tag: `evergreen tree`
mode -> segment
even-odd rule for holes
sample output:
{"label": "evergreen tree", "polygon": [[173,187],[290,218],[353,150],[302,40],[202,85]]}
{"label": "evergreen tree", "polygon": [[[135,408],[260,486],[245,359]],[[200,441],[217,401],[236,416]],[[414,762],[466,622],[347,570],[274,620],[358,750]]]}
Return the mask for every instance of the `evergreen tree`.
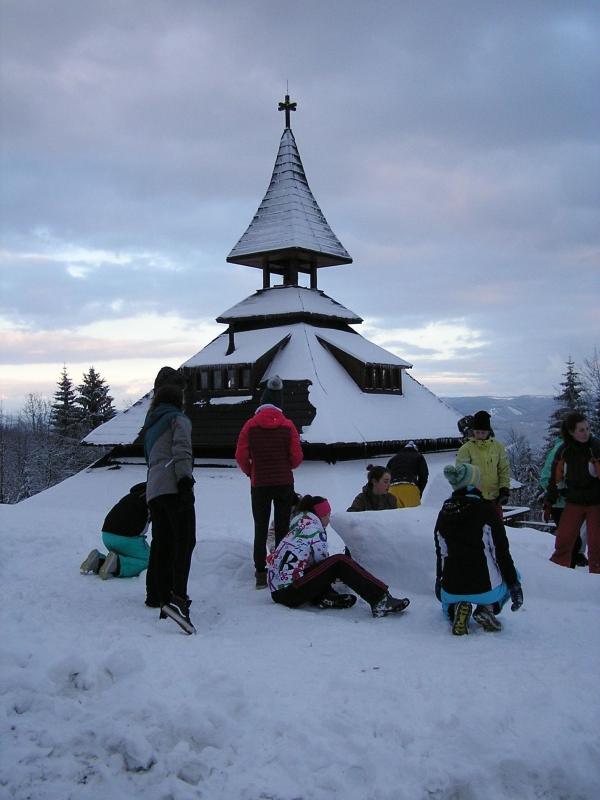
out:
{"label": "evergreen tree", "polygon": [[89,432],[116,415],[116,411],[113,405],[113,399],[108,393],[110,388],[93,366],[83,376],[83,383],[77,387],[78,396],[75,401],[81,409],[81,420],[85,430]]}
{"label": "evergreen tree", "polygon": [[567,361],[567,369],[563,376],[565,380],[560,384],[562,391],[554,398],[557,406],[549,419],[549,428],[546,443],[546,452],[554,445],[555,440],[560,437],[560,430],[562,422],[569,413],[577,412],[585,414],[587,410],[587,404],[584,387],[581,376],[575,367],[574,361],[570,357]]}
{"label": "evergreen tree", "polygon": [[58,383],[58,388],[53,397],[50,415],[50,425],[53,431],[63,436],[72,437],[76,437],[79,432],[80,413],[76,403],[76,394],[71,380],[68,375],[66,365],[64,365],[61,377]]}
{"label": "evergreen tree", "polygon": [[584,365],[582,371],[584,385],[588,408],[588,417],[592,431],[597,437],[600,437],[600,354],[595,347],[594,352],[591,357],[584,359]]}

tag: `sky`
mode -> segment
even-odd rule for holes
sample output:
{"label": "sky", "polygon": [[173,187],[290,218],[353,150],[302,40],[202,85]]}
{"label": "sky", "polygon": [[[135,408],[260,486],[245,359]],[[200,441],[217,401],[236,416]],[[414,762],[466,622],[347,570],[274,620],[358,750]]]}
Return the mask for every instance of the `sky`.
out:
{"label": "sky", "polygon": [[412,376],[440,395],[555,394],[569,356],[580,364],[600,343],[600,146],[599,59],[600,7],[595,1],[381,0],[127,0],[4,0],[1,7],[2,186],[1,391],[5,411],[16,410],[30,391],[51,397],[64,364],[76,385],[92,364],[108,382],[119,410],[149,390],[161,365],[179,366],[225,329],[214,318],[263,286],[260,270],[227,264],[226,257],[249,224],[269,184],[285,118],[277,109],[287,90],[298,106],[291,123],[311,189],[332,229],[353,258],[353,264],[319,270],[319,288],[365,319],[358,332],[413,364]]}

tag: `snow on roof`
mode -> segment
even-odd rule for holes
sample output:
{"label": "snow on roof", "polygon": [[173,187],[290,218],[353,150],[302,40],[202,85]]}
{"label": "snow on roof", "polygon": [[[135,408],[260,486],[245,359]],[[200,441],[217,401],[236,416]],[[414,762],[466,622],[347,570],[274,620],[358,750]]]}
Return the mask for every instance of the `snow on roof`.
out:
{"label": "snow on roof", "polygon": [[412,368],[412,364],[404,360],[366,339],[359,334],[330,329],[327,329],[317,334],[323,340],[354,356],[365,363],[377,363],[395,365],[405,368]]}
{"label": "snow on roof", "polygon": [[229,345],[229,336],[227,332],[221,334],[204,348],[183,364],[182,367],[210,366],[220,364],[236,364],[253,363],[272,348],[285,339],[289,332],[288,327],[277,327],[234,333],[235,350],[230,355],[226,355]]}
{"label": "snow on roof", "polygon": [[283,133],[270,184],[261,204],[248,228],[227,257],[231,260],[253,254],[298,248],[325,254],[341,259],[341,263],[349,263],[352,259],[330,228],[309,187],[292,131],[288,128]]}
{"label": "snow on roof", "polygon": [[[456,423],[461,416],[404,371],[403,394],[364,393],[326,347],[319,342],[318,337],[335,344],[361,360],[409,367],[406,362],[356,334],[315,327],[304,322],[268,328],[235,333],[236,350],[229,356],[225,355],[229,343],[228,335],[224,333],[182,366],[192,367],[252,362],[289,336],[288,344],[278,351],[261,380],[277,374],[284,380],[309,380],[309,400],[317,412],[312,424],[303,428],[301,435],[303,441],[317,443],[353,442],[457,437]],[[134,406],[90,433],[84,441],[91,444],[126,444],[135,441],[142,426],[150,398],[150,393]]]}
{"label": "snow on roof", "polygon": [[295,315],[302,314],[307,316],[314,315],[324,316],[349,323],[360,323],[364,321],[359,316],[328,296],[320,290],[297,286],[277,286],[260,290],[224,312],[217,318],[218,322],[230,322],[265,316]]}
{"label": "snow on roof", "polygon": [[84,444],[111,446],[134,443],[142,427],[153,395],[153,390],[145,395],[132,406],[92,431],[83,440]]}
{"label": "snow on roof", "polygon": [[[310,379],[309,400],[317,412],[312,424],[303,428],[300,436],[303,441],[317,443],[350,442],[457,437],[457,425],[460,415],[444,403],[417,381],[405,372],[403,378],[403,394],[364,393],[346,371],[324,346],[319,343],[317,337],[325,338],[323,330],[303,323],[288,327],[293,334],[285,348],[278,352],[262,379],[278,374],[283,380]],[[387,357],[383,363],[390,363],[391,354],[377,347]],[[357,334],[346,334],[358,340],[362,338]]]}

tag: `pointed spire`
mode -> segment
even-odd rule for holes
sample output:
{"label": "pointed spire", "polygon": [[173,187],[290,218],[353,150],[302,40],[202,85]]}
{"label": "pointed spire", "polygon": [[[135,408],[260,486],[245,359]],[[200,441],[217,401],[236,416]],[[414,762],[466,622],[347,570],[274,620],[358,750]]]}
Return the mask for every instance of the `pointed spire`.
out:
{"label": "pointed spire", "polygon": [[286,94],[284,103],[280,102],[278,109],[280,111],[285,111],[285,127],[291,129],[290,118],[290,111],[296,111],[297,104],[296,102],[290,103],[289,94]]}
{"label": "pointed spire", "polygon": [[261,204],[248,228],[227,257],[227,262],[246,265],[263,269],[263,288],[270,286],[270,274],[284,275],[284,284],[298,284],[298,272],[311,275],[311,288],[317,288],[317,268],[352,263],[352,259],[330,228],[309,187],[294,136],[289,126],[289,115],[291,110],[295,110],[295,103],[289,104],[289,94],[284,103],[280,103],[280,110],[286,111],[286,127],[283,133],[270,184]]}

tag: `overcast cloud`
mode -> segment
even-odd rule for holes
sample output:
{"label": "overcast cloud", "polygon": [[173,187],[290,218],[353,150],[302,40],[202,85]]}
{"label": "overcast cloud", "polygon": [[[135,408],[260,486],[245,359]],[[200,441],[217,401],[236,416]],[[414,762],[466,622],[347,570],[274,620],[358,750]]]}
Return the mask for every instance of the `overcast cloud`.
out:
{"label": "overcast cloud", "polygon": [[366,319],[359,332],[414,364],[413,375],[438,394],[553,394],[569,355],[579,362],[600,345],[600,113],[600,7],[597,1],[397,0],[127,0],[4,0],[2,7],[2,382],[6,408],[16,407],[30,390],[52,395],[64,362],[76,383],[92,363],[109,382],[119,403],[147,391],[162,364],[180,365],[222,330],[214,318],[263,285],[259,270],[226,264],[225,258],[248,225],[268,185],[285,119],[276,109],[287,89],[298,106],[292,126],[312,191],[335,233],[354,259],[353,265],[319,270],[319,288]]}

